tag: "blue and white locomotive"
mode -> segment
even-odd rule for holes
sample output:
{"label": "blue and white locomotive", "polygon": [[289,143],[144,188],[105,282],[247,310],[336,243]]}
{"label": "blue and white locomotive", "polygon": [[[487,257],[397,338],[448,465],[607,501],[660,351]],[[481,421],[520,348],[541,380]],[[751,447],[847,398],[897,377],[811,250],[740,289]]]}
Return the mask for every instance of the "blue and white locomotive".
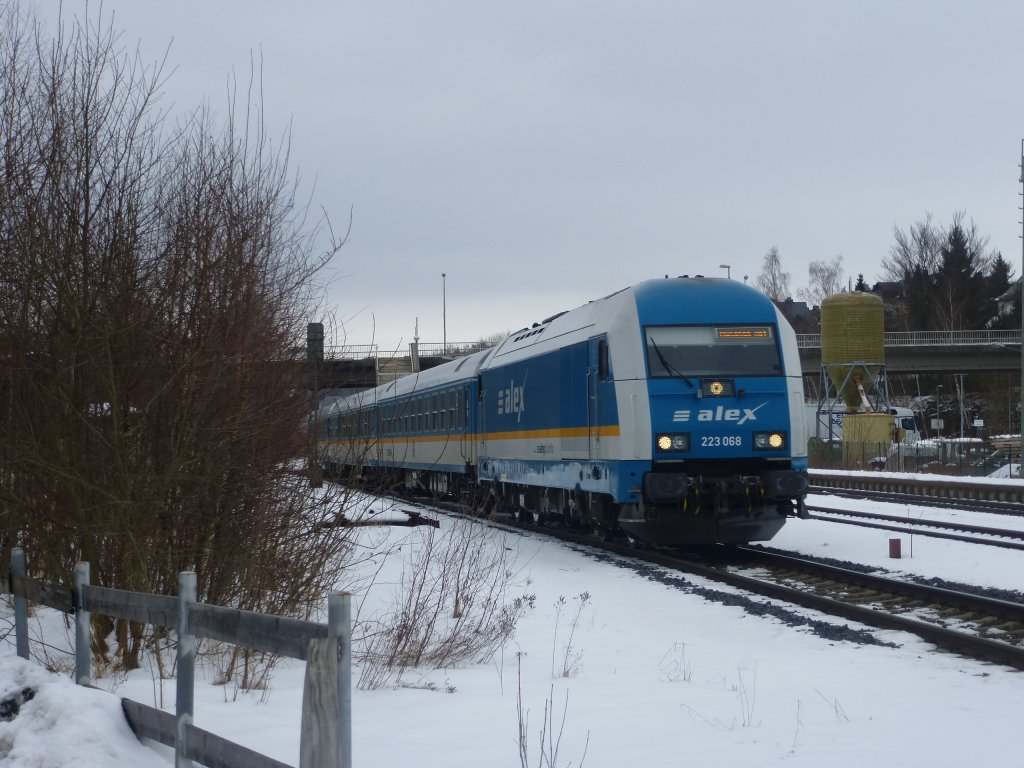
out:
{"label": "blue and white locomotive", "polygon": [[324,468],[358,467],[364,474],[385,476],[444,495],[486,491],[490,507],[541,520],[556,519],[608,535],[623,534],[632,541],[663,544],[732,543],[771,539],[791,514],[802,514],[807,484],[802,377],[796,339],[787,321],[764,294],[730,279],[685,277],[643,282],[521,330],[494,347],[324,406],[321,412]]}

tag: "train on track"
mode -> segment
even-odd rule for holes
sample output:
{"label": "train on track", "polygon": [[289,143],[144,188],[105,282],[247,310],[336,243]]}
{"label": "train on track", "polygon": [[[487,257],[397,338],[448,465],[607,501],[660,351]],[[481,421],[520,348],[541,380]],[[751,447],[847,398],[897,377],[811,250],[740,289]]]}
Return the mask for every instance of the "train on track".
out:
{"label": "train on track", "polygon": [[555,521],[639,543],[668,544],[736,543],[771,539],[789,516],[805,514],[804,497],[808,488],[803,389],[796,339],[788,322],[764,294],[730,279],[681,276],[643,282],[516,332],[495,346],[351,396],[322,401],[316,415],[320,459],[326,473],[355,472],[377,490],[399,486],[466,501],[488,511],[511,513],[536,522]]}

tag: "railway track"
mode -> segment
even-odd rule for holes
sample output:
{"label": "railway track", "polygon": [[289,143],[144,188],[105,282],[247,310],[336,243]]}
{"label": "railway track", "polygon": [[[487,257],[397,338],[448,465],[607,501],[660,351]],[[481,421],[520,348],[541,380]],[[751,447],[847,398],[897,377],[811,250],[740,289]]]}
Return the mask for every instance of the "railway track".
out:
{"label": "railway track", "polygon": [[[946,651],[1024,671],[1024,601],[995,598],[976,593],[887,578],[792,555],[748,547],[717,547],[718,559],[689,557],[659,549],[638,548],[627,543],[596,536],[591,532],[529,523],[513,515],[502,515],[494,521],[512,529],[538,533],[587,548],[583,551],[618,555],[624,561],[658,566],[683,575],[694,575],[750,593],[876,628],[898,630],[913,634]],[[453,513],[474,515],[474,511],[456,503],[416,499],[420,503]]]}
{"label": "railway track", "polygon": [[[621,542],[599,540],[593,535],[559,528],[536,526],[509,519],[506,524],[519,529],[542,533],[559,539],[686,574],[699,576],[757,595],[784,602],[876,628],[900,630],[914,634],[941,649],[974,658],[1024,670],[1024,603],[881,577],[802,558],[745,547],[721,549],[742,556],[741,566],[733,558],[717,564],[658,550],[637,549]],[[764,572],[756,575],[739,572],[753,567]]]}
{"label": "railway track", "polygon": [[832,486],[812,486],[808,489],[810,494],[824,495],[900,504],[957,510],[962,510],[1016,516],[1024,516],[1024,502],[1011,501],[942,496],[919,493],[847,488],[840,488]]}
{"label": "railway track", "polygon": [[945,521],[827,507],[816,505],[807,505],[810,519],[867,527],[907,534],[920,535],[1019,550],[1024,550],[1024,530],[996,528],[951,521]]}

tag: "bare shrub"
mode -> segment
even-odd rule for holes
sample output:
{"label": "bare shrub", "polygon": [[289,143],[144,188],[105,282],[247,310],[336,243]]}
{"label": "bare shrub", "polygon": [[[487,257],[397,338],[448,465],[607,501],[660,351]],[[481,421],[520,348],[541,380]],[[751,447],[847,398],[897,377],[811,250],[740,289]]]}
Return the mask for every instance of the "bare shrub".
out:
{"label": "bare shrub", "polygon": [[[568,708],[569,693],[566,691],[561,717],[557,724],[554,719],[555,704],[554,699],[554,688],[552,685],[545,701],[541,725],[537,739],[537,768],[558,768],[559,764],[558,759]],[[519,653],[517,657],[517,691],[518,745],[521,768],[530,768],[530,751],[529,710],[524,710],[521,673],[522,669],[522,659],[525,654]],[[589,745],[589,730],[583,752],[577,768],[582,768]],[[571,768],[572,762],[566,763],[566,768]]]}
{"label": "bare shrub", "polygon": [[517,569],[515,551],[509,545],[505,534],[499,530],[475,520],[458,518],[450,521],[441,529],[417,529],[420,539],[411,556],[404,564],[394,603],[384,616],[361,623],[363,645],[359,655],[362,665],[359,688],[371,689],[398,682],[407,669],[415,667],[443,668],[466,662],[487,662],[514,634],[517,623],[524,613],[534,607],[535,596],[530,594],[512,595]]}
{"label": "bare shrub", "polygon": [[693,664],[686,659],[686,643],[675,642],[662,658],[659,664],[659,671],[664,681],[671,682],[676,682],[680,680],[691,683],[694,671]]}
{"label": "bare shrub", "polygon": [[562,615],[568,606],[568,602],[564,596],[560,596],[554,605],[556,615],[552,651],[552,676],[569,677],[575,676],[580,671],[583,654],[583,650],[574,645],[574,639],[583,612],[589,603],[591,598],[590,593],[585,591],[572,598],[575,608],[569,616],[567,626],[568,635],[563,642],[558,666],[556,663],[556,652],[558,645],[559,633],[562,628]]}

